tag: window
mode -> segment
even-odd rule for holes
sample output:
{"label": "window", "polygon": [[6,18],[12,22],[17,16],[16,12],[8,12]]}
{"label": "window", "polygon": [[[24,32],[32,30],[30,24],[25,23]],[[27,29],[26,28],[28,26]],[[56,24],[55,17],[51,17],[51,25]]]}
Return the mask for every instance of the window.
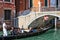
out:
{"label": "window", "polygon": [[30,9],[32,6],[32,0],[30,0]]}
{"label": "window", "polygon": [[58,7],[58,0],[50,0],[50,6],[53,7]]}
{"label": "window", "polygon": [[4,19],[6,20],[10,20],[11,18],[11,10],[4,10]]}
{"label": "window", "polygon": [[60,9],[60,0],[58,0],[58,6]]}
{"label": "window", "polygon": [[49,6],[48,5],[48,0],[45,0],[45,7]]}
{"label": "window", "polygon": [[10,0],[9,0],[5,0],[3,1],[10,2]]}
{"label": "window", "polygon": [[58,9],[58,0],[56,0],[56,6]]}
{"label": "window", "polygon": [[56,7],[56,0],[50,0],[50,6],[52,7]]}
{"label": "window", "polygon": [[26,9],[26,0],[25,1],[25,11]]}

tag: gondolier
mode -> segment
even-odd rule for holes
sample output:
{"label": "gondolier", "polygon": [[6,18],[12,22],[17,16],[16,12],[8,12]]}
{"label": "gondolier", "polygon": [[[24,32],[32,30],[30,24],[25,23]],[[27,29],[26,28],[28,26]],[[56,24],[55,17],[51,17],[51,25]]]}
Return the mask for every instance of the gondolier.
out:
{"label": "gondolier", "polygon": [[7,29],[6,28],[7,26],[5,22],[3,22],[3,36],[7,36]]}

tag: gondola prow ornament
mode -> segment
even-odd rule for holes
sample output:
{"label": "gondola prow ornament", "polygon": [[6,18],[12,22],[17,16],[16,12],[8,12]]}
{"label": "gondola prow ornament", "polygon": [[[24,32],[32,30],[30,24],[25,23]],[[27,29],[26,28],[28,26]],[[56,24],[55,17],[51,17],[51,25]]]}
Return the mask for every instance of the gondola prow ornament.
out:
{"label": "gondola prow ornament", "polygon": [[3,36],[7,36],[8,35],[7,32],[6,26],[7,28],[7,26],[5,22],[3,22]]}

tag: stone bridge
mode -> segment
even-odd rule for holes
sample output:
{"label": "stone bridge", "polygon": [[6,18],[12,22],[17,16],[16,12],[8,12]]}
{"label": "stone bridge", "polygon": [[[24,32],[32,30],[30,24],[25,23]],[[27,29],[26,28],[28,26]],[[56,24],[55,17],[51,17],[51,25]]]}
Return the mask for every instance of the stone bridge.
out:
{"label": "stone bridge", "polygon": [[22,27],[22,26],[26,29],[28,29],[28,26],[35,20],[39,18],[44,16],[45,15],[49,15],[53,16],[60,17],[60,11],[53,11],[41,12],[35,12],[31,11],[28,15],[24,15],[23,17],[23,15],[18,17],[18,25],[21,29]]}

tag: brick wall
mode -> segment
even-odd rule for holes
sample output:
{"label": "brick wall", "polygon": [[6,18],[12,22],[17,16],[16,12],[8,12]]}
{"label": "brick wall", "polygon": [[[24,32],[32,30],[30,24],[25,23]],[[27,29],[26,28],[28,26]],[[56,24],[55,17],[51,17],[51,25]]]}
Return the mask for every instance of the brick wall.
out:
{"label": "brick wall", "polygon": [[25,10],[27,10],[29,7],[29,0],[21,0],[17,1],[18,0],[15,1],[16,9],[17,13],[22,12]]}
{"label": "brick wall", "polygon": [[[15,1],[16,0],[12,0],[12,2],[11,3],[7,2],[9,3],[5,2],[3,2],[2,0],[1,0],[0,1],[1,1],[0,3],[0,16],[1,22],[3,17],[4,19],[4,10],[8,10],[6,9],[11,10],[11,19],[15,17],[14,16],[15,4],[14,5]],[[12,22],[14,21],[9,20],[5,20],[5,22],[11,26],[11,23],[13,26]]]}

